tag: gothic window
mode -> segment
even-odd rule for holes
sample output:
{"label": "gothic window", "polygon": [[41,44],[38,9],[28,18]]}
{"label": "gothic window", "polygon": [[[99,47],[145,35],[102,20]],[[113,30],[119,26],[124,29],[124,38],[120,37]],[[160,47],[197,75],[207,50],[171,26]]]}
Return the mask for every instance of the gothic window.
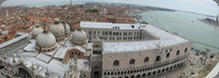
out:
{"label": "gothic window", "polygon": [[171,53],[167,53],[166,56],[166,58],[169,58],[170,54]]}
{"label": "gothic window", "polygon": [[153,74],[154,76],[156,73],[156,71],[154,71]]}
{"label": "gothic window", "polygon": [[89,31],[89,34],[92,35],[92,31]]}
{"label": "gothic window", "polygon": [[151,72],[150,72],[146,75],[151,76]]}
{"label": "gothic window", "polygon": [[127,32],[124,32],[123,35],[127,35]]}
{"label": "gothic window", "polygon": [[116,35],[116,32],[113,32],[113,35]]}
{"label": "gothic window", "polygon": [[145,57],[144,62],[146,62],[144,63],[149,62],[149,57]]}
{"label": "gothic window", "polygon": [[123,40],[127,40],[127,37],[123,37]]}
{"label": "gothic window", "polygon": [[121,37],[117,37],[117,40],[121,40]]}
{"label": "gothic window", "polygon": [[101,74],[97,71],[95,71],[94,74],[94,76],[99,76]]}
{"label": "gothic window", "polygon": [[129,32],[129,35],[132,35],[132,32]]}
{"label": "gothic window", "polygon": [[162,71],[163,73],[165,70],[165,68],[163,68]]}
{"label": "gothic window", "polygon": [[112,32],[109,32],[109,35],[112,35]]}
{"label": "gothic window", "polygon": [[184,52],[187,52],[187,48],[186,47]]}
{"label": "gothic window", "polygon": [[108,35],[108,31],[105,31],[105,35]]}
{"label": "gothic window", "polygon": [[75,53],[75,52],[71,52],[73,56]]}
{"label": "gothic window", "polygon": [[135,59],[131,59],[129,63],[130,64],[135,64]]}
{"label": "gothic window", "polygon": [[128,37],[128,40],[131,40],[132,38],[133,37]]}
{"label": "gothic window", "polygon": [[156,62],[161,60],[161,57],[159,56],[156,57]]}
{"label": "gothic window", "polygon": [[95,50],[94,49],[93,54],[101,54],[101,51],[99,50]]}
{"label": "gothic window", "polygon": [[162,70],[158,70],[157,73],[160,73],[161,71]]}
{"label": "gothic window", "polygon": [[96,35],[96,31],[94,31],[94,35]]}
{"label": "gothic window", "polygon": [[167,48],[165,52],[168,52],[168,50]]}
{"label": "gothic window", "polygon": [[113,63],[114,66],[119,66],[119,63],[121,63],[117,60],[116,59]]}
{"label": "gothic window", "polygon": [[177,55],[181,54],[180,53],[180,50],[177,50],[176,56]]}

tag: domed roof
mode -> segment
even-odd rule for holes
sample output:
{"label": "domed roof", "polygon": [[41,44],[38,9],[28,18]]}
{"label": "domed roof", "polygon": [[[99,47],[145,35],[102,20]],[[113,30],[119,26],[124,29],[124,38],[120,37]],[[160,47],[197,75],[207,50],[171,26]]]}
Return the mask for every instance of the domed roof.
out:
{"label": "domed roof", "polygon": [[36,38],[36,45],[41,48],[50,48],[56,46],[56,39],[54,35],[50,32],[44,31],[44,32],[39,34]]}
{"label": "domed roof", "polygon": [[67,36],[65,35],[69,35],[71,31],[70,30],[70,26],[66,23],[65,22],[61,23],[62,22],[58,20],[60,19],[55,19],[54,23],[50,28],[49,30],[54,34],[57,40],[58,41],[63,39]]}
{"label": "domed roof", "polygon": [[49,30],[54,34],[56,38],[57,38],[61,37],[65,35],[65,29],[63,25],[64,24],[59,23],[57,24],[53,24],[50,28]]}
{"label": "domed roof", "polygon": [[72,37],[71,42],[74,44],[81,44],[85,42],[87,38],[86,32],[81,29],[76,29],[78,30],[74,30],[72,33]]}
{"label": "domed roof", "polygon": [[70,34],[71,33],[70,26],[68,23],[64,22],[63,24],[64,24],[66,34]]}
{"label": "domed roof", "polygon": [[37,36],[39,34],[43,32],[43,30],[40,26],[36,26],[32,31],[32,38],[34,38],[34,40]]}

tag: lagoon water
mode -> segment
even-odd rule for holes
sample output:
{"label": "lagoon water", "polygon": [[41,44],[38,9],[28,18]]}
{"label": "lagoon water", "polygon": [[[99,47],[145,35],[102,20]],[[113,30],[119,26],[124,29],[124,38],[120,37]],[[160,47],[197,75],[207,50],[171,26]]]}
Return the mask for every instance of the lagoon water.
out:
{"label": "lagoon water", "polygon": [[193,47],[204,51],[206,47],[207,48],[211,50],[209,54],[219,52],[219,44],[219,25],[218,27],[204,23],[198,20],[201,19],[206,18],[207,16],[196,14],[189,13],[177,11],[176,12],[158,11],[153,11],[149,12],[146,12],[139,14],[143,16],[142,18],[149,23],[167,31],[177,33],[181,36],[193,41]]}
{"label": "lagoon water", "polygon": [[[198,20],[198,19],[202,19],[207,17],[206,16],[195,14],[183,12],[175,11],[177,12],[158,11],[154,11],[150,12],[146,12],[139,14],[143,16],[143,19],[149,23],[154,25],[162,29],[167,30],[170,32],[174,32],[181,36],[193,41],[194,41],[193,46],[194,47],[203,50],[205,50],[205,48],[211,49],[210,55],[212,53],[214,53],[219,52],[219,43],[219,27],[216,27],[212,25],[206,24]],[[7,0],[2,4],[3,8],[5,6],[24,6],[39,7],[49,5],[60,5],[69,4],[69,0]],[[73,2],[73,4],[82,4],[91,0],[72,0]],[[209,47],[212,46],[214,47]]]}

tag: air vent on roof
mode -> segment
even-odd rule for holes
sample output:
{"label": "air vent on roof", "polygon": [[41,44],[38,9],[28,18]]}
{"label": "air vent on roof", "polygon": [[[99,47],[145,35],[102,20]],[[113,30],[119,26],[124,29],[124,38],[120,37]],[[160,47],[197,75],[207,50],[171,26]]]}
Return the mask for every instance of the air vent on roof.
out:
{"label": "air vent on roof", "polygon": [[133,25],[130,27],[134,28],[136,26]]}

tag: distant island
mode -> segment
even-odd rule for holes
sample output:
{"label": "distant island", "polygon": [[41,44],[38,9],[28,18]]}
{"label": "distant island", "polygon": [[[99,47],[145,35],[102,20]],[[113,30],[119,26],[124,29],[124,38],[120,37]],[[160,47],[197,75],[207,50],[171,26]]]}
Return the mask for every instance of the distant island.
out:
{"label": "distant island", "polygon": [[121,5],[119,6],[123,5],[121,6],[135,7],[141,9],[143,11],[148,11],[146,10],[151,9],[161,11],[170,11],[174,12],[177,10],[167,8],[159,7],[150,6],[142,5],[133,4],[121,3],[112,3],[108,2],[110,3],[100,2],[86,2],[86,4],[101,4],[99,5],[103,4],[108,5],[110,4],[116,6]]}
{"label": "distant island", "polygon": [[200,21],[201,21],[208,24],[212,25],[219,26],[218,17],[215,19],[217,20],[209,18],[200,19]]}

